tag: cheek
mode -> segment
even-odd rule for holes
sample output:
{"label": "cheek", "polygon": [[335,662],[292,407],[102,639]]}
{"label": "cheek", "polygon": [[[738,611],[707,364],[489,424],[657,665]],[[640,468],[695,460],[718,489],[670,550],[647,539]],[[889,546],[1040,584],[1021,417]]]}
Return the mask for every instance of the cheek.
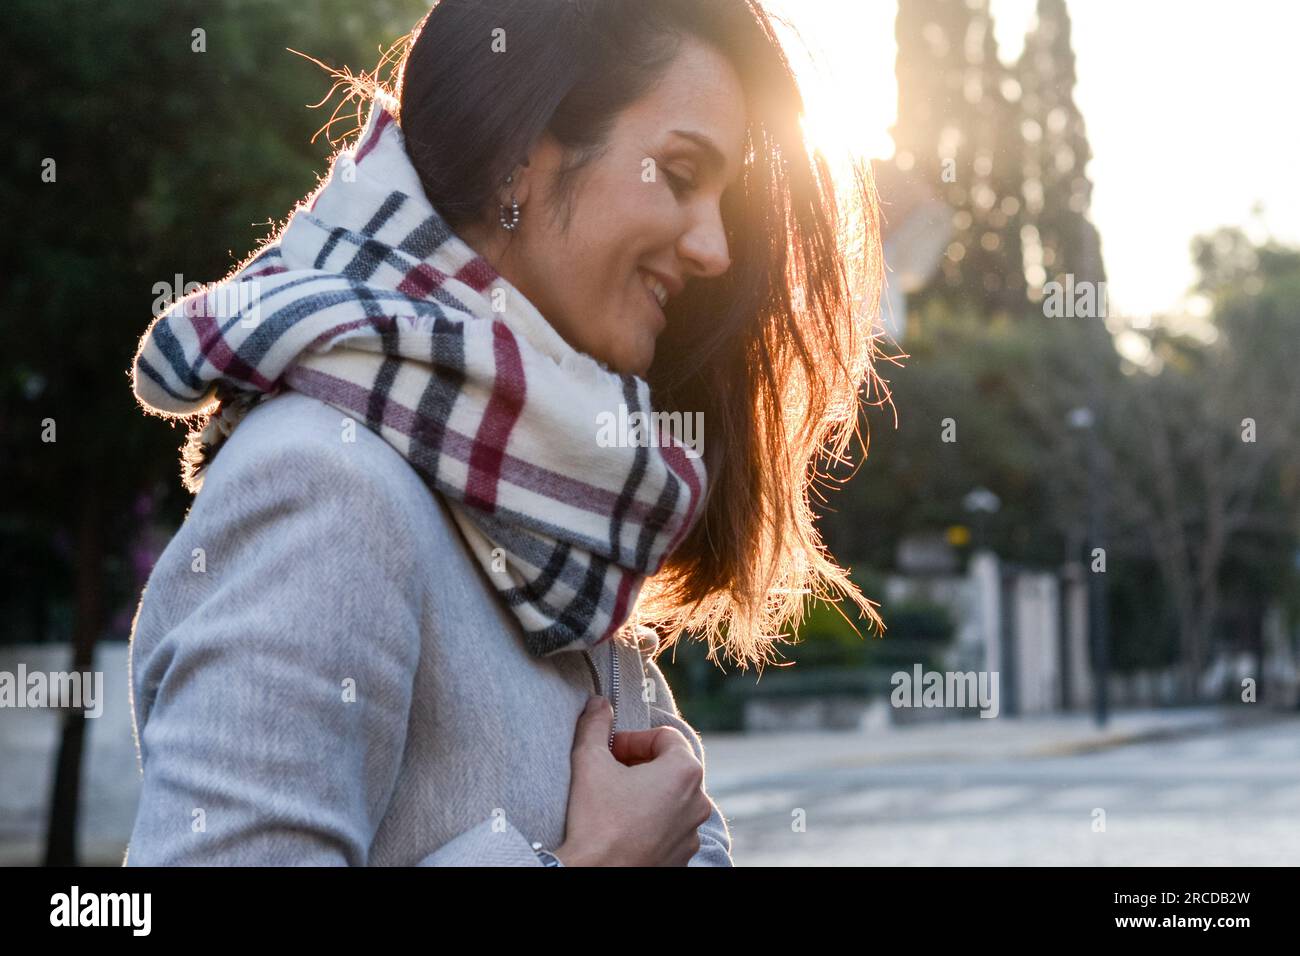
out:
{"label": "cheek", "polygon": [[665,202],[659,194],[665,187],[656,183],[641,183],[639,179],[628,185],[623,185],[607,194],[595,222],[593,260],[601,263],[601,279],[610,292],[626,296],[629,289],[635,290],[641,288],[636,272],[639,266],[651,262],[663,264],[671,258],[675,232],[678,227],[675,202]]}
{"label": "cheek", "polygon": [[656,182],[643,182],[638,169],[634,175],[605,176],[599,184],[593,184],[589,222],[593,236],[603,239],[608,248],[607,253],[623,255],[632,266],[652,252],[662,252],[664,247],[671,244],[674,231],[680,228],[680,209],[660,170]]}
{"label": "cheek", "polygon": [[[641,183],[639,173],[630,179],[605,177],[603,183],[589,182],[590,189],[580,200],[563,245],[563,261],[548,279],[565,286],[558,297],[588,352],[620,365],[639,364],[653,341],[643,286],[636,270],[644,261],[669,259],[678,212],[677,204],[663,182]],[[558,252],[559,244],[549,251]]]}

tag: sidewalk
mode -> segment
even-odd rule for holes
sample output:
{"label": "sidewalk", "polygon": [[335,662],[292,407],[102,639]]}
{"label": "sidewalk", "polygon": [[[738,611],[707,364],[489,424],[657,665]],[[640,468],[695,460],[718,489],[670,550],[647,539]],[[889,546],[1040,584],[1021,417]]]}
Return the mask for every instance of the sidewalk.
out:
{"label": "sidewalk", "polygon": [[703,734],[709,791],[721,795],[729,789],[752,786],[766,778],[777,778],[805,772],[910,762],[973,761],[1040,758],[1062,756],[1152,740],[1173,738],[1296,717],[1291,713],[1242,705],[1235,707],[1208,706],[1111,712],[1105,728],[1098,728],[1092,715],[1083,713],[1017,717],[969,718],[862,732],[858,731],[745,734],[716,732]]}

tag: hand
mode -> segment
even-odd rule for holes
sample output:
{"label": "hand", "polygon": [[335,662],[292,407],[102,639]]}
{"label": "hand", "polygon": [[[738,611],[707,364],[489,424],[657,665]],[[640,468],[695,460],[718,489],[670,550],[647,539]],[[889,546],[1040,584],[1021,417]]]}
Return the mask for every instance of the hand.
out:
{"label": "hand", "polygon": [[703,767],[686,738],[673,726],[615,733],[613,752],[608,746],[613,715],[607,698],[596,698],[578,718],[571,758],[571,777],[565,842],[553,851],[565,866],[615,865],[620,866],[684,866],[699,849],[698,827],[708,820],[713,808],[703,789]]}

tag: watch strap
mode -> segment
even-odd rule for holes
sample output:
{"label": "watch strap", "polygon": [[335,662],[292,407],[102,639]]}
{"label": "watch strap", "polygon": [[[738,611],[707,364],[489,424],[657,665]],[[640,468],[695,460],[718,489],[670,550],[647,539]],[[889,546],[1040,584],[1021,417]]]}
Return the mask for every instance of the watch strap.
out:
{"label": "watch strap", "polygon": [[531,845],[533,850],[544,866],[553,867],[563,867],[564,865],[556,855],[546,848],[539,842],[534,841]]}

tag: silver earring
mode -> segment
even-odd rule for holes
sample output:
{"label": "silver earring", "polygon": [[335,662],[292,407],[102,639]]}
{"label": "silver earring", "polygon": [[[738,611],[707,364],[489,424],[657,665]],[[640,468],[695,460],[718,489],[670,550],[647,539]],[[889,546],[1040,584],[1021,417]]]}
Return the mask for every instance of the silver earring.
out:
{"label": "silver earring", "polygon": [[[503,204],[500,206],[499,217],[502,227],[508,231],[513,231],[517,228],[520,217],[520,207],[513,193],[512,195],[509,216],[509,220],[507,220],[507,207]],[[506,177],[505,183],[509,184],[513,182],[513,173]]]}

